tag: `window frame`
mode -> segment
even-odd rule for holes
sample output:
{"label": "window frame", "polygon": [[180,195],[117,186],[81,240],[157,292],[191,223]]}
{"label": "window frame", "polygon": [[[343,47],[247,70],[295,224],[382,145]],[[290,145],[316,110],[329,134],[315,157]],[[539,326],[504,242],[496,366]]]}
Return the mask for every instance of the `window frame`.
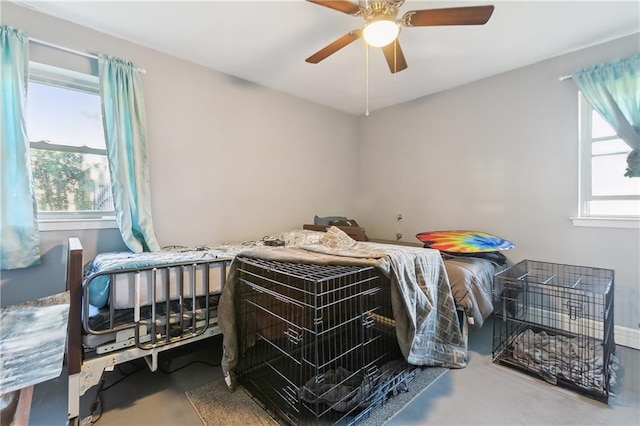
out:
{"label": "window frame", "polygon": [[640,228],[640,215],[602,215],[590,214],[588,208],[588,202],[602,200],[640,200],[640,196],[616,195],[593,195],[592,190],[592,149],[592,144],[596,142],[619,139],[617,136],[597,137],[592,137],[592,114],[594,109],[580,91],[578,95],[579,123],[578,190],[578,217],[571,217],[574,226],[606,227],[611,228]]}
{"label": "window frame", "polygon": [[[76,230],[87,229],[102,229],[117,228],[115,211],[84,211],[80,212],[68,211],[51,212],[37,210],[37,217],[40,231]],[[54,86],[60,88],[100,95],[98,76],[78,72],[33,61],[29,61],[29,82]],[[29,148],[71,152],[82,154],[91,154],[106,155],[108,151],[87,147],[77,147],[30,140]]]}

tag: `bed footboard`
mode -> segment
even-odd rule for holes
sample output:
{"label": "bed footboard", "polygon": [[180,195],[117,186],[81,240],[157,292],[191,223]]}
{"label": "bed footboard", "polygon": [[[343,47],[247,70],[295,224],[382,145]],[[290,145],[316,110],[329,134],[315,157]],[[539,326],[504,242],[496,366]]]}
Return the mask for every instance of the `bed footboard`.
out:
{"label": "bed footboard", "polygon": [[67,249],[66,290],[70,292],[70,300],[67,345],[67,368],[69,380],[68,395],[68,425],[79,425],[79,397],[78,392],[83,353],[82,346],[82,328],[81,323],[82,289],[83,249],[79,239],[74,236],[68,239]]}
{"label": "bed footboard", "polygon": [[83,249],[79,239],[75,237],[71,237],[68,242],[67,266],[66,275],[66,290],[70,292],[70,302],[68,332],[68,355],[67,362],[69,374],[75,374],[80,372],[82,360],[82,333],[81,322],[76,320],[80,318],[81,313]]}

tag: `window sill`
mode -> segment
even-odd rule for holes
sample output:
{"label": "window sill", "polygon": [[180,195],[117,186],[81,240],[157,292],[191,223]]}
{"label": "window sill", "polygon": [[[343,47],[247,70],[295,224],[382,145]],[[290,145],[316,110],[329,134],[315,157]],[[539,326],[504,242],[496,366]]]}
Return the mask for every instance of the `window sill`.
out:
{"label": "window sill", "polygon": [[80,230],[103,229],[117,229],[118,227],[115,217],[102,217],[104,218],[70,219],[43,219],[39,220],[39,231],[42,232],[57,231]]}
{"label": "window sill", "polygon": [[593,227],[616,228],[640,229],[640,218],[636,219],[632,218],[620,218],[598,217],[570,217],[571,220],[574,226],[585,227]]}

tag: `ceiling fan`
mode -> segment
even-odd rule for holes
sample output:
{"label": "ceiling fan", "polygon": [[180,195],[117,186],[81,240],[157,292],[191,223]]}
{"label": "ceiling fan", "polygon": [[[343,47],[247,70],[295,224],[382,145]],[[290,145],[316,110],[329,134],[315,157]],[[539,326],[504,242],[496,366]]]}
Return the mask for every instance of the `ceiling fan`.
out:
{"label": "ceiling fan", "polygon": [[397,16],[405,0],[380,0],[374,1],[360,0],[357,4],[349,1],[325,0],[306,0],[353,16],[362,16],[365,22],[362,28],[353,30],[328,45],[306,59],[310,63],[317,63],[363,36],[367,44],[381,48],[391,72],[395,73],[407,69],[407,63],[397,38],[401,27],[464,25],[484,25],[492,15],[494,9],[493,5],[418,10],[406,12],[399,20]]}

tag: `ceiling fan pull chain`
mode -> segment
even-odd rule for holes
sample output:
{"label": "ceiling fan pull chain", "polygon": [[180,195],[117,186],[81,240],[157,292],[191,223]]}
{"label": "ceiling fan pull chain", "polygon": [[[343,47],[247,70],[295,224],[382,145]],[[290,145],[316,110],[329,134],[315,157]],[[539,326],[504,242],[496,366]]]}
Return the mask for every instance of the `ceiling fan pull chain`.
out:
{"label": "ceiling fan pull chain", "polygon": [[365,60],[366,64],[365,69],[365,74],[366,94],[366,107],[365,116],[369,116],[369,46],[366,42],[365,45]]}
{"label": "ceiling fan pull chain", "polygon": [[[397,39],[393,41],[394,45],[394,71],[397,71]],[[396,73],[394,73],[394,80],[396,76]]]}

